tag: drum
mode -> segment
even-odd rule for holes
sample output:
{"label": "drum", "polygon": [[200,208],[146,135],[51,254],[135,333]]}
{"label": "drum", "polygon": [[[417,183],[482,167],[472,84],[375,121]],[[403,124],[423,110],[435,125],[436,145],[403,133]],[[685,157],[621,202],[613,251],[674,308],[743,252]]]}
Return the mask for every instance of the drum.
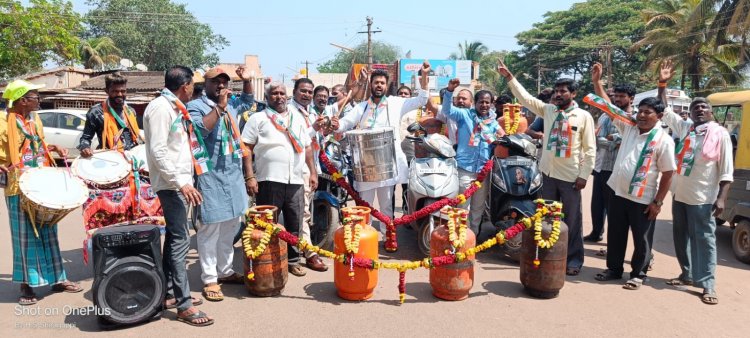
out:
{"label": "drum", "polygon": [[21,193],[20,199],[21,207],[27,214],[34,226],[55,225],[70,212],[84,204],[88,197],[89,190],[81,179],[71,174],[69,170],[50,167],[31,168],[20,175],[19,186]]}
{"label": "drum", "polygon": [[362,130],[353,130],[346,133],[346,138],[351,150],[354,177],[356,181],[363,182],[378,182],[395,178],[397,174],[396,155],[395,146],[394,131],[392,127],[383,127],[379,128]]}
{"label": "drum", "polygon": [[149,170],[146,154],[146,148],[144,144],[136,146],[125,152],[128,155],[135,158],[137,161],[138,166],[137,169],[144,171],[148,174]]}
{"label": "drum", "polygon": [[93,189],[111,189],[123,186],[128,183],[128,177],[131,172],[131,167],[125,157],[120,152],[113,150],[106,150],[108,151],[95,152],[91,157],[87,158],[80,157],[74,160],[71,167],[74,174],[80,178]]}

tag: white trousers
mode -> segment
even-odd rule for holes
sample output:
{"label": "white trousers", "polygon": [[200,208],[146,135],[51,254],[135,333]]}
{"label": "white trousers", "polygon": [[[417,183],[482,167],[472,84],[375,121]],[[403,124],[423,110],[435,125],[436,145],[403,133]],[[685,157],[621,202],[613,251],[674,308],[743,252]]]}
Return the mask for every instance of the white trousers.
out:
{"label": "white trousers", "polygon": [[234,252],[234,238],[240,227],[240,218],[235,218],[230,220],[222,222],[210,224],[204,224],[197,230],[197,247],[199,255],[199,259],[202,271],[201,278],[204,284],[212,283],[216,283],[219,277],[226,277],[235,273],[232,267]]}
{"label": "white trousers", "polygon": [[[480,229],[482,218],[485,208],[485,203],[489,195],[490,187],[489,188],[490,179],[489,174],[482,183],[482,187],[475,192],[465,203],[458,206],[459,207],[470,211],[469,224],[470,228],[476,235]],[[477,179],[477,174],[459,168],[458,171],[459,177],[460,193],[462,193]]]}
{"label": "white trousers", "polygon": [[[377,208],[384,214],[393,219],[394,215],[393,207],[394,189],[394,185],[372,189],[361,191],[358,192],[361,198],[372,206],[375,206],[375,199],[377,196],[378,203]],[[385,233],[386,225],[379,222],[381,229],[375,228],[382,233]],[[371,217],[374,226],[376,219]]]}
{"label": "white trousers", "polygon": [[[312,199],[314,192],[311,188],[309,183],[310,173],[303,173],[304,187],[304,202],[303,221],[299,231],[299,237],[311,244],[311,229],[313,220],[312,218],[311,207]],[[315,252],[309,251],[305,252],[305,257],[308,258],[312,256]]]}

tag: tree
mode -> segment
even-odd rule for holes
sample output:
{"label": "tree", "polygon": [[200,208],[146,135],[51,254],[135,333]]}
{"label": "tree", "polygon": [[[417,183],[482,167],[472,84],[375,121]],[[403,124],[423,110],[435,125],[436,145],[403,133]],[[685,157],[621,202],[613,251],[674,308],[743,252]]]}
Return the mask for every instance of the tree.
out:
{"label": "tree", "polygon": [[457,54],[452,52],[448,59],[455,60],[469,60],[479,62],[484,54],[488,52],[489,50],[482,42],[478,41],[474,41],[470,43],[468,41],[464,41],[464,43],[458,43],[459,53]]}
{"label": "tree", "polygon": [[717,32],[726,29],[715,25],[715,19],[722,20],[722,14],[717,14],[716,9],[711,13],[701,7],[702,0],[657,0],[651,2],[648,8],[643,11],[646,20],[647,30],[643,38],[634,44],[632,48],[646,48],[649,56],[645,65],[655,69],[666,58],[672,59],[680,70],[680,87],[684,90],[690,89],[695,95],[705,95],[714,88],[724,88],[742,83],[740,56],[747,53],[747,48],[741,43],[721,37]]}
{"label": "tree", "polygon": [[559,76],[572,77],[579,81],[582,87],[577,91],[584,94],[593,90],[588,74],[593,63],[602,60],[602,56],[610,52],[615,83],[632,83],[640,90],[650,89],[654,85],[649,77],[641,75],[641,67],[646,55],[641,51],[629,52],[628,48],[643,34],[645,27],[639,13],[644,7],[644,2],[639,0],[590,0],[585,2],[573,4],[569,10],[545,13],[543,22],[535,23],[532,29],[520,33],[516,36],[522,47],[518,55],[528,71],[529,76],[535,79],[540,67],[543,79],[540,86],[549,88]]}
{"label": "tree", "polygon": [[[353,63],[367,63],[367,43],[363,42],[354,48],[354,52],[347,51],[343,50],[339,52],[331,59],[319,65],[316,69],[321,73],[347,73]],[[384,42],[376,41],[372,41],[372,51],[374,63],[390,64],[395,62],[400,58],[401,54],[400,48],[394,45]]]}
{"label": "tree", "polygon": [[122,52],[121,56],[144,64],[153,70],[164,70],[174,65],[182,65],[194,68],[215,65],[220,60],[217,53],[230,43],[222,36],[214,33],[209,25],[201,23],[186,8],[185,4],[176,4],[169,0],[89,0],[88,4],[96,7],[84,16],[90,27],[87,37],[110,37]]}
{"label": "tree", "polygon": [[25,7],[18,1],[0,1],[0,40],[3,44],[0,48],[0,79],[7,79],[41,69],[46,61],[61,64],[69,63],[78,58],[78,50],[79,40],[77,35],[82,29],[79,15],[73,11],[72,5],[69,1],[55,0],[29,0],[29,7]]}
{"label": "tree", "polygon": [[117,68],[121,58],[122,52],[114,43],[110,37],[97,37],[81,41],[80,54],[81,58],[80,59],[85,68],[92,69],[101,70],[109,68]]}

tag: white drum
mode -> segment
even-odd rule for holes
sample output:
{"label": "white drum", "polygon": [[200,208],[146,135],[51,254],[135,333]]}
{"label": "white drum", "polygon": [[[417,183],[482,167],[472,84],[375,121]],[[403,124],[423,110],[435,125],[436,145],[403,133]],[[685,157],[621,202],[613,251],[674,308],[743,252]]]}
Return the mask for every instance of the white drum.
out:
{"label": "white drum", "polygon": [[95,189],[113,189],[127,184],[128,177],[131,172],[131,166],[122,153],[114,150],[108,150],[94,153],[91,157],[87,158],[79,157],[73,161],[71,168],[74,174],[83,180],[91,187]]}
{"label": "white drum", "polygon": [[396,153],[395,146],[394,131],[392,127],[381,127],[381,128],[354,130],[345,133],[346,139],[351,149],[353,173],[356,181],[363,182],[379,182],[397,177]]}
{"label": "white drum", "polygon": [[125,152],[128,155],[133,157],[137,160],[139,165],[137,169],[142,170],[149,173],[149,169],[146,154],[146,148],[144,144],[136,146]]}
{"label": "white drum", "polygon": [[22,208],[27,214],[34,226],[55,225],[70,212],[84,204],[89,195],[89,191],[85,183],[66,169],[46,167],[28,169],[19,177],[19,186],[21,193],[20,203]]}

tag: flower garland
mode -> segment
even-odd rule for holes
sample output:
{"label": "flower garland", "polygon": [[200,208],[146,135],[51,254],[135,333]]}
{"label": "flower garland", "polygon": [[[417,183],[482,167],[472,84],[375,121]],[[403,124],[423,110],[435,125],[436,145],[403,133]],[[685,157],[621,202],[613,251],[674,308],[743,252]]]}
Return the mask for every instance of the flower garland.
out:
{"label": "flower garland", "polygon": [[[533,216],[534,232],[534,240],[536,241],[535,258],[533,261],[534,268],[538,268],[541,263],[539,259],[539,249],[551,249],[557,242],[559,238],[562,213],[562,204],[558,202],[547,203],[544,199],[538,199],[535,201],[537,204],[537,209],[535,215]],[[543,218],[551,214],[553,217],[552,230],[549,237],[545,240],[542,236],[542,224]]]}
{"label": "flower garland", "polygon": [[[243,240],[243,246],[245,254],[248,259],[249,269],[247,276],[248,280],[254,280],[254,276],[252,260],[258,258],[266,249],[272,236],[280,231],[280,229],[272,225],[261,220],[260,215],[255,215],[251,222],[249,212],[246,216],[247,223],[248,225],[242,234]],[[256,228],[256,224],[261,223],[262,222],[266,223],[262,227],[264,230],[258,244],[255,248],[252,248],[252,233]]]}
{"label": "flower garland", "polygon": [[[520,105],[515,104],[511,105],[509,104],[505,104],[503,109],[504,123],[504,129],[507,135],[511,135],[516,133],[520,124],[520,120],[521,116],[520,111]],[[511,108],[513,108],[511,112]]]}
{"label": "flower garland", "polygon": [[[442,212],[448,214],[447,229],[448,227],[449,240],[453,248],[457,249],[463,246],[466,240],[467,226],[467,211],[463,209],[458,209],[447,206],[440,210]],[[456,222],[460,223],[456,232]]]}
{"label": "flower garland", "polygon": [[470,197],[482,186],[481,182],[485,179],[492,169],[493,165],[493,160],[489,159],[484,165],[477,175],[477,178],[472,185],[463,192],[454,198],[444,198],[409,215],[405,215],[396,219],[392,219],[371,206],[366,201],[362,200],[358,193],[348,184],[341,173],[336,169],[330,161],[325,152],[320,152],[319,159],[324,166],[338,185],[346,190],[358,206],[365,206],[372,210],[371,215],[386,225],[385,249],[389,252],[395,252],[398,248],[396,233],[396,226],[401,225],[408,224],[425,217],[435,212],[448,205],[453,206],[464,203]]}
{"label": "flower garland", "polygon": [[[363,227],[357,221],[352,227],[350,224],[353,220],[358,221],[364,219],[356,216],[346,217],[343,221],[344,233],[344,240],[345,246],[347,253],[352,254],[358,253],[360,241],[361,233]],[[354,234],[352,237],[352,228],[354,228]]]}

